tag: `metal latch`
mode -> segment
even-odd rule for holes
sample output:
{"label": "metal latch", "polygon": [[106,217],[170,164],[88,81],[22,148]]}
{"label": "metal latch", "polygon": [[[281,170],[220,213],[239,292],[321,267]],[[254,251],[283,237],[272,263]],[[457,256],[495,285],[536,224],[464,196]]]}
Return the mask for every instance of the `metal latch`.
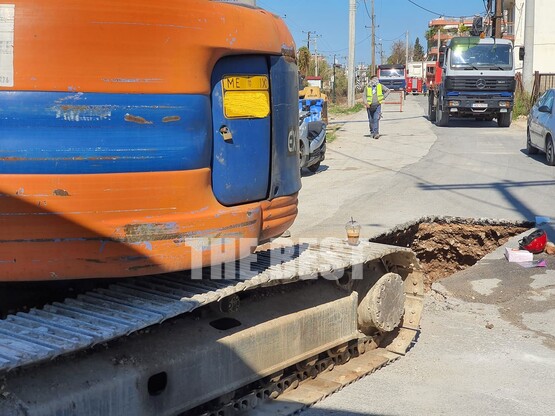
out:
{"label": "metal latch", "polygon": [[227,126],[224,125],[220,127],[219,131],[225,141],[232,141],[233,137],[231,132]]}

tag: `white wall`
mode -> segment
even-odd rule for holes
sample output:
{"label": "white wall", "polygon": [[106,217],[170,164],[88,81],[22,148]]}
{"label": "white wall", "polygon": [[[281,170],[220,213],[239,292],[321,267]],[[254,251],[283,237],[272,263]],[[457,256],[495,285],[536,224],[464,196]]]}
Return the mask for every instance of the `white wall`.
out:
{"label": "white wall", "polygon": [[[545,73],[555,73],[555,1],[551,0],[535,0],[534,33],[534,49],[533,70]],[[523,46],[524,42],[525,12],[525,4],[526,0],[515,0],[515,11],[514,15],[515,35],[515,59],[517,71],[522,69],[522,61],[518,61],[518,51],[520,46]]]}
{"label": "white wall", "polygon": [[534,71],[538,71],[544,73],[555,73],[555,2],[552,0],[535,0],[535,6],[536,10],[535,14],[534,39],[534,58],[533,65]]}

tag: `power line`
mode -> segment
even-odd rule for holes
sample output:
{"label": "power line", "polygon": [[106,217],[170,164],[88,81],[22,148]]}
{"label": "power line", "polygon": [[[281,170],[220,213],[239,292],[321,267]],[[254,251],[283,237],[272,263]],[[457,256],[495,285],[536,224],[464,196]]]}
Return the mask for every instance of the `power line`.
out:
{"label": "power line", "polygon": [[440,17],[457,18],[461,17],[459,16],[452,16],[446,15],[442,13],[438,13],[428,9],[418,4],[415,1],[411,0],[406,0],[410,3],[432,14],[436,15]]}
{"label": "power line", "polygon": [[[341,49],[333,50],[327,51],[329,50],[324,50],[320,51],[320,52],[329,54],[341,52],[346,50],[349,48],[343,48]],[[355,46],[358,46],[366,41],[371,38],[371,35],[368,35],[367,37],[355,43]]]}
{"label": "power line", "polygon": [[367,2],[368,1],[364,0],[364,4],[366,11],[367,15],[371,18],[369,19],[372,19],[372,17],[368,9]]}
{"label": "power line", "polygon": [[384,42],[392,42],[399,39],[407,34],[405,33],[407,32],[403,32],[402,34],[395,38],[391,39],[380,39]]}

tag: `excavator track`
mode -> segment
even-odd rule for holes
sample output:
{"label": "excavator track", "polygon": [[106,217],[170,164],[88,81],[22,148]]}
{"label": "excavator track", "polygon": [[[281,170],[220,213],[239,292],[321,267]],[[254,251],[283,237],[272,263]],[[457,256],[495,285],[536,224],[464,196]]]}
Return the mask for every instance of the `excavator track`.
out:
{"label": "excavator track", "polygon": [[[1,415],[95,414],[118,415],[230,414],[223,407],[236,412],[249,402],[235,400],[245,388],[268,378],[277,387],[269,396],[287,400],[288,394],[300,395],[302,390],[287,392],[291,385],[308,389],[314,375],[350,360],[370,359],[356,373],[358,378],[404,354],[418,334],[423,296],[423,278],[416,257],[410,249],[365,242],[353,247],[338,239],[330,239],[320,244],[297,244],[289,246],[272,246],[236,263],[197,272],[179,273],[130,279],[37,309],[10,315],[0,322],[0,408]],[[52,392],[62,385],[66,394],[63,398]],[[304,407],[318,400],[312,393],[313,401],[303,400]],[[283,372],[289,368],[299,368],[303,371]],[[286,374],[288,382],[279,381]],[[242,304],[244,295],[250,300]]]}
{"label": "excavator track", "polygon": [[307,362],[299,363],[288,373],[256,386],[245,394],[241,394],[216,409],[202,412],[198,409],[194,409],[186,415],[217,416],[246,415],[253,416],[280,415],[284,416],[295,415],[355,382],[399,359],[402,355],[377,346],[380,341],[380,337],[366,337],[350,343],[339,349],[339,354],[337,348],[329,350],[316,359],[308,366],[303,365]]}

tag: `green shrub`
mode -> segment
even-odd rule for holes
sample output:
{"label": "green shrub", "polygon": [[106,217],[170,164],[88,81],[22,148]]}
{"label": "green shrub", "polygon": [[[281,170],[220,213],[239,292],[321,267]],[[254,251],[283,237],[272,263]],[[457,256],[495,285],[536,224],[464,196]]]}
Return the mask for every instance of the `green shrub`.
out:
{"label": "green shrub", "polygon": [[531,102],[530,94],[525,91],[517,91],[515,94],[515,100],[513,110],[513,119],[517,119],[518,117],[523,115],[526,116],[529,114],[532,105]]}
{"label": "green shrub", "polygon": [[356,103],[353,107],[349,107],[342,105],[337,104],[329,103],[328,108],[328,113],[331,114],[353,114],[358,112],[362,110],[364,107],[362,103]]}
{"label": "green shrub", "polygon": [[340,128],[341,127],[337,125],[329,126],[328,124],[326,134],[326,139],[327,143],[330,143],[337,139],[337,132]]}

